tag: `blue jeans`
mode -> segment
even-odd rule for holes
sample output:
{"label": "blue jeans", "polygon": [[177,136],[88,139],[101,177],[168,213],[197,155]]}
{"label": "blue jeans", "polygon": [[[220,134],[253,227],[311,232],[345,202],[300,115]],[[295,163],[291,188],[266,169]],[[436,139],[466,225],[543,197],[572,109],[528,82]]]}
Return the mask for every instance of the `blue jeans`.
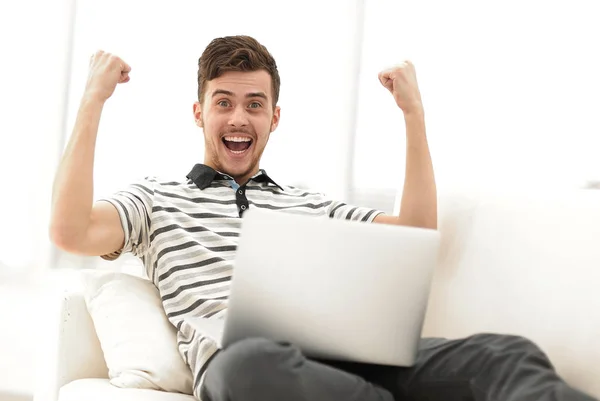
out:
{"label": "blue jeans", "polygon": [[545,354],[532,342],[522,337],[490,334],[481,334],[457,340],[425,339],[421,341],[416,364],[410,368],[307,359],[297,347],[258,338],[243,340],[221,351],[209,364],[201,393],[202,401],[386,401],[401,400],[454,401],[557,401],[562,400],[593,401],[594,399],[569,386],[559,377]]}

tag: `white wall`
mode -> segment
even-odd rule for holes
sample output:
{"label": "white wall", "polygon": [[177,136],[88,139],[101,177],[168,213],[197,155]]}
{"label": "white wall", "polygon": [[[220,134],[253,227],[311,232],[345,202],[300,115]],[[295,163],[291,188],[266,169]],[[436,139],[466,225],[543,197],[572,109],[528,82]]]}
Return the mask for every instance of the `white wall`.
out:
{"label": "white wall", "polygon": [[4,1],[0,3],[0,36],[2,40],[2,53],[0,65],[0,174],[2,185],[0,200],[1,226],[0,235],[0,262],[16,270],[38,268],[46,263],[49,244],[46,227],[49,214],[51,182],[58,157],[60,138],[63,134],[64,109],[66,98],[65,86],[68,82],[68,44],[70,34],[73,0],[61,0],[49,2],[40,0]]}
{"label": "white wall", "polygon": [[[59,140],[62,134],[68,54],[66,50],[69,36],[71,0],[49,1],[4,1],[0,3],[0,36],[2,40],[2,55],[0,59],[0,309],[0,400],[15,400],[17,395],[30,396],[33,386],[35,354],[31,346],[42,332],[38,326],[39,320],[34,287],[21,275],[25,272],[36,273],[47,267],[49,244],[46,231],[49,208],[51,180],[57,159]],[[8,398],[11,393],[15,398]]]}
{"label": "white wall", "polygon": [[417,1],[367,0],[366,4],[365,41],[362,62],[358,128],[355,157],[354,184],[360,188],[390,188],[402,182],[404,171],[404,129],[402,117],[388,93],[377,85],[377,73],[382,67],[409,58],[415,63],[425,106],[429,140],[439,187],[496,187],[507,191],[533,187],[549,189],[578,187],[588,179],[600,178],[600,159],[597,155],[600,144],[600,121],[597,116],[600,105],[600,54],[597,50],[600,26],[597,21],[596,2],[583,0],[568,1],[510,0],[500,2],[421,0]]}

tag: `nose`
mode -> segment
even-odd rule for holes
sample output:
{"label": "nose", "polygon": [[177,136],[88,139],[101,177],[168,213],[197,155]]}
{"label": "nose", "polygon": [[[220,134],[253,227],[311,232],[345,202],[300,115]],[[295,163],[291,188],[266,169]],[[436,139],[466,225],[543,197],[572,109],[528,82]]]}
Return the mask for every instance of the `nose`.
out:
{"label": "nose", "polygon": [[247,114],[245,108],[241,106],[236,106],[232,111],[228,124],[233,127],[243,127],[248,125],[248,121]]}

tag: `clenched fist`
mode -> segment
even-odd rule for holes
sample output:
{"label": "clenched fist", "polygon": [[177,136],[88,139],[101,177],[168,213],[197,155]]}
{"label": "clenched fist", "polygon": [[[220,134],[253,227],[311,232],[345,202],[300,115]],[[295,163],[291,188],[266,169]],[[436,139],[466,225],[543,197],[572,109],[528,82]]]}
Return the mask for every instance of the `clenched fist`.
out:
{"label": "clenched fist", "polygon": [[113,93],[117,84],[129,82],[129,74],[131,67],[117,56],[101,51],[97,51],[90,59],[89,73],[86,87],[85,94],[101,101],[106,101]]}
{"label": "clenched fist", "polygon": [[415,67],[409,60],[404,62],[392,68],[383,71],[379,73],[378,77],[382,85],[391,92],[398,106],[402,109],[405,114],[422,111],[423,106],[422,104],[420,92],[417,81]]}

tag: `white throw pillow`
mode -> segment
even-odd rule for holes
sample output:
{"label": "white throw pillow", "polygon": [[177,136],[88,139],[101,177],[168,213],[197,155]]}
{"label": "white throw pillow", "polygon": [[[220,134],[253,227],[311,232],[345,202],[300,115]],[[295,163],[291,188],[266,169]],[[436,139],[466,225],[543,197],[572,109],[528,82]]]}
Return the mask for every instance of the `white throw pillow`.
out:
{"label": "white throw pillow", "polygon": [[84,291],[86,303],[97,333],[109,371],[110,383],[117,387],[128,388],[151,389],[188,394],[192,394],[192,376],[177,348],[176,330],[166,317],[158,291],[149,280],[123,273],[87,270],[83,272],[85,289]]}

